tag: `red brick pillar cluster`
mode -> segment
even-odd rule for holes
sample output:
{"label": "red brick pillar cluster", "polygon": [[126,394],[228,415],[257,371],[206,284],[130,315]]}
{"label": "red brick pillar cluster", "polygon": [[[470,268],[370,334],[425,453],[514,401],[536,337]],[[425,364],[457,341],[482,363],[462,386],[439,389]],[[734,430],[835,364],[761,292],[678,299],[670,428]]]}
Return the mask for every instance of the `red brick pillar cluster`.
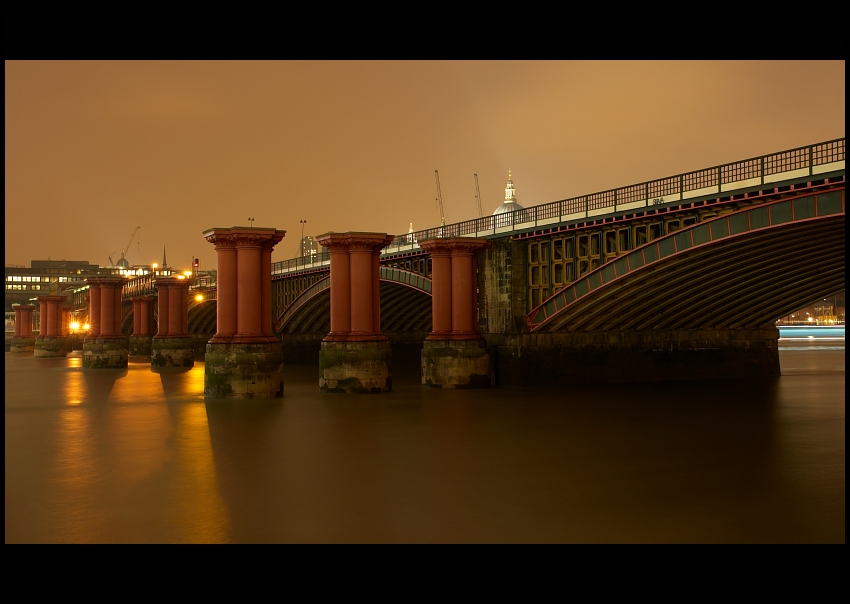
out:
{"label": "red brick pillar cluster", "polygon": [[[187,280],[174,277],[158,277],[155,282],[158,295],[158,328],[155,338],[176,337],[188,337],[188,306],[189,284]],[[142,325],[142,315],[141,306],[146,303],[139,299],[138,329],[141,333]],[[134,336],[136,331],[136,323],[134,319]]]}
{"label": "red brick pillar cluster", "polygon": [[67,328],[63,325],[64,311],[62,305],[65,300],[65,296],[41,296],[36,298],[40,306],[40,338],[47,337],[60,337],[66,335]]}
{"label": "red brick pillar cluster", "polygon": [[29,305],[13,306],[15,313],[15,328],[13,338],[11,339],[9,353],[28,353],[34,351],[36,340],[33,334],[32,323],[35,306]]}
{"label": "red brick pillar cluster", "polygon": [[28,305],[14,307],[15,315],[15,328],[14,337],[32,337],[33,333],[32,325],[33,313],[36,306]]}
{"label": "red brick pillar cluster", "polygon": [[330,252],[330,280],[331,312],[330,333],[323,339],[327,342],[358,342],[386,340],[380,329],[380,275],[379,262],[381,250],[392,241],[393,237],[383,233],[328,233],[317,238],[318,242]]}
{"label": "red brick pillar cluster", "polygon": [[152,296],[143,296],[132,299],[134,320],[132,336],[153,337],[157,329],[154,312],[154,303],[157,299]]}
{"label": "red brick pillar cluster", "polygon": [[370,233],[349,232],[345,233],[328,233],[317,238],[318,242],[330,251],[330,306],[331,316],[330,331],[321,343],[319,387],[322,392],[335,393],[379,393],[392,391],[391,358],[389,342],[381,332],[380,321],[380,252],[394,238],[384,233]]}
{"label": "red brick pillar cluster", "polygon": [[122,289],[125,279],[100,277],[85,280],[89,286],[89,305],[90,329],[87,339],[102,337],[123,337],[121,332],[122,312]]}
{"label": "red brick pillar cluster", "polygon": [[204,396],[208,399],[230,398],[245,399],[277,398],[283,396],[283,360],[280,341],[273,332],[271,284],[271,257],[274,246],[283,239],[286,231],[259,227],[212,228],[204,232],[205,238],[216,247],[217,259],[217,281],[216,285],[217,313],[216,333],[207,345],[205,359]]}
{"label": "red brick pillar cluster", "polygon": [[422,385],[435,388],[485,388],[491,385],[490,357],[483,337],[479,332],[477,322],[477,270],[476,253],[490,244],[486,240],[467,238],[420,240],[419,245],[432,255],[432,308],[433,328],[423,345],[422,356]]}
{"label": "red brick pillar cluster", "polygon": [[83,367],[110,369],[127,367],[128,341],[122,334],[122,289],[126,279],[119,277],[96,277],[86,279],[89,289],[89,320],[90,328],[83,344]]}
{"label": "red brick pillar cluster", "polygon": [[419,242],[421,248],[431,253],[432,261],[432,302],[433,324],[432,331],[426,340],[478,340],[482,339],[477,326],[477,271],[476,252],[490,245],[486,240],[467,238],[453,238],[451,239],[434,239]]}
{"label": "red brick pillar cluster", "polygon": [[271,256],[274,246],[284,238],[285,231],[272,229],[233,227],[228,229],[211,229],[204,232],[206,239],[215,245],[217,256],[217,331],[210,343],[257,343],[277,341],[272,326],[271,281]]}

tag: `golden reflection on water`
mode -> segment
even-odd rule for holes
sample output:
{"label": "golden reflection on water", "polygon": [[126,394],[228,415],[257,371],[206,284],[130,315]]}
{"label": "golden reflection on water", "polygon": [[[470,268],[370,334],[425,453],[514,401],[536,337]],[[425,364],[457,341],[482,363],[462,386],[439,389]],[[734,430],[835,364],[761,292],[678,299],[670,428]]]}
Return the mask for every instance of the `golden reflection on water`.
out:
{"label": "golden reflection on water", "polygon": [[228,512],[220,493],[203,396],[203,363],[187,372],[163,375],[151,372],[147,364],[131,365],[127,371],[87,371],[73,368],[66,373],[62,394],[66,407],[59,412],[56,430],[57,443],[53,473],[56,490],[52,505],[56,517],[61,519],[57,542],[141,542],[210,543],[230,541],[230,522]]}
{"label": "golden reflection on water", "polygon": [[[178,525],[181,532],[180,542],[197,543],[218,543],[230,540],[230,518],[225,504],[221,496],[211,442],[206,408],[203,403],[182,404],[178,411],[175,445],[178,462],[175,474],[176,496],[179,503],[180,516]],[[201,383],[204,371],[200,371]]]}
{"label": "golden reflection on water", "polygon": [[95,444],[91,429],[91,411],[84,407],[71,407],[60,410],[57,431],[57,443],[55,463],[55,478],[56,490],[53,504],[54,516],[61,519],[57,527],[57,542],[88,543],[97,542],[103,533],[103,515],[94,513],[100,506],[96,484],[98,480],[98,462]]}

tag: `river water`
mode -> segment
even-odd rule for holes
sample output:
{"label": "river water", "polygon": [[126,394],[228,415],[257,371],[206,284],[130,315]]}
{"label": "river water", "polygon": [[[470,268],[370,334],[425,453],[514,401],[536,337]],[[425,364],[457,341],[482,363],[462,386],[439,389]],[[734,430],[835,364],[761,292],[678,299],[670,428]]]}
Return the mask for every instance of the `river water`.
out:
{"label": "river water", "polygon": [[540,389],[495,388],[485,391],[435,391],[420,387],[415,355],[395,358],[394,392],[382,395],[321,395],[316,364],[285,367],[285,398],[272,402],[203,402],[203,362],[185,374],[153,374],[146,363],[131,363],[126,371],[82,371],[80,356],[49,360],[5,353],[5,543],[312,543],[545,542],[580,543],[845,542],[845,339],[780,340],[782,377],[766,381],[689,382]]}

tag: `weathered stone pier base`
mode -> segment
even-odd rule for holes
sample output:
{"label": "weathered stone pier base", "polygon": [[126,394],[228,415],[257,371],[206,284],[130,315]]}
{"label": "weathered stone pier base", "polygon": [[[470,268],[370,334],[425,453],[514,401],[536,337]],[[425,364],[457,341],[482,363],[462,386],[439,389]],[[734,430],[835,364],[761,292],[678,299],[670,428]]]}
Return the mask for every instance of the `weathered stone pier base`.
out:
{"label": "weathered stone pier base", "polygon": [[35,338],[33,351],[34,357],[41,358],[61,358],[67,356],[67,336],[45,336]]}
{"label": "weathered stone pier base", "polygon": [[129,356],[138,356],[151,357],[152,351],[152,337],[143,335],[132,335],[129,339]]}
{"label": "weathered stone pier base", "polygon": [[26,337],[12,337],[9,351],[12,353],[33,353],[35,348],[35,342],[36,338],[33,336]]}
{"label": "weathered stone pier base", "polygon": [[168,369],[188,369],[194,367],[194,346],[193,339],[189,335],[173,337],[154,337],[151,342],[151,370],[155,372]]}
{"label": "weathered stone pier base", "polygon": [[331,393],[375,393],[390,392],[392,388],[390,343],[385,339],[374,341],[353,342],[343,341],[322,341],[319,357],[320,374],[319,381],[320,391]]}
{"label": "weathered stone pier base", "polygon": [[490,356],[484,339],[460,341],[446,340],[425,340],[421,354],[422,386],[436,388],[488,388],[491,384]]}
{"label": "weathered stone pier base", "polygon": [[83,344],[83,350],[82,367],[86,369],[115,369],[126,368],[128,365],[129,343],[127,338],[122,336],[100,336],[96,338],[87,338]]}
{"label": "weathered stone pier base", "polygon": [[779,332],[775,327],[762,329],[663,331],[587,332],[487,336],[488,344],[497,351],[496,368],[497,384],[515,386],[560,385],[688,380],[759,378],[780,376],[778,345]]}
{"label": "weathered stone pier base", "polygon": [[204,393],[205,399],[269,399],[283,397],[283,360],[280,343],[269,341],[254,343],[207,343],[205,361]]}

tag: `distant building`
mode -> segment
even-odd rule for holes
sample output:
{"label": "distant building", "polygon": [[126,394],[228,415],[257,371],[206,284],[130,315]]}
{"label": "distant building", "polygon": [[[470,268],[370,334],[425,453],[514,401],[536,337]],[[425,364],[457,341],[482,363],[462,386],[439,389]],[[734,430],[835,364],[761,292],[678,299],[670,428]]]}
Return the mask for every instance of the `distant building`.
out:
{"label": "distant building", "polygon": [[[493,216],[497,216],[495,227],[506,226],[524,221],[522,219],[516,220],[510,216],[510,213],[524,209],[517,201],[516,196],[516,191],[513,184],[511,172],[509,171],[508,179],[505,190],[505,199],[502,205],[494,209]],[[506,214],[508,216],[500,216]]]}
{"label": "distant building", "polygon": [[319,252],[319,246],[315,239],[311,236],[306,236],[301,239],[300,245],[299,256],[303,257],[308,256],[316,256]]}
{"label": "distant building", "polygon": [[86,277],[119,275],[126,271],[117,267],[103,267],[84,261],[74,261],[32,260],[29,268],[21,265],[5,265],[5,311],[11,313],[13,304],[35,304],[34,298],[38,296],[62,294],[82,286]]}

